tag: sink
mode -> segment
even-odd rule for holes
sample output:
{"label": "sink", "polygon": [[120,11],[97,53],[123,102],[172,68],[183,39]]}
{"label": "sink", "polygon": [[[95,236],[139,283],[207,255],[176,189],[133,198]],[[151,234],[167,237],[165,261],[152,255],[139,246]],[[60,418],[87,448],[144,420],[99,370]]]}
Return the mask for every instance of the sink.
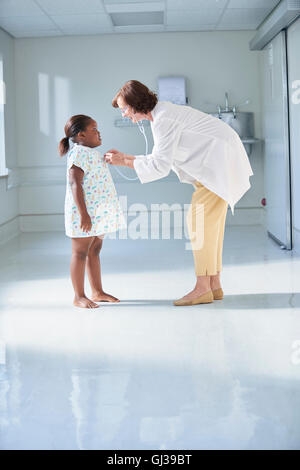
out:
{"label": "sink", "polygon": [[248,155],[251,155],[252,149],[252,145],[262,141],[254,137],[254,112],[236,112],[235,114],[231,111],[222,111],[220,115],[217,113],[210,114],[215,117],[219,118],[225,122],[233,128],[237,132],[241,139]]}
{"label": "sink", "polygon": [[[254,136],[254,112],[236,112],[235,114],[231,111],[228,112],[221,112],[220,117],[218,113],[213,113],[212,116],[219,118],[225,122],[229,125],[237,132],[241,139],[246,138],[248,140]],[[255,142],[250,142],[253,143]]]}

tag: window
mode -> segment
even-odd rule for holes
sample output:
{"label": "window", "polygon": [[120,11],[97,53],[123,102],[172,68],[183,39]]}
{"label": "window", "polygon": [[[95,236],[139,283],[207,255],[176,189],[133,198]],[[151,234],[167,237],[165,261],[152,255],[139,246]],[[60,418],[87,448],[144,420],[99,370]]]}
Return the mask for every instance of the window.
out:
{"label": "window", "polygon": [[3,60],[0,56],[0,176],[7,175],[8,173],[6,166],[5,149],[5,131],[4,112],[4,108],[6,100],[6,90],[5,83],[3,77]]}

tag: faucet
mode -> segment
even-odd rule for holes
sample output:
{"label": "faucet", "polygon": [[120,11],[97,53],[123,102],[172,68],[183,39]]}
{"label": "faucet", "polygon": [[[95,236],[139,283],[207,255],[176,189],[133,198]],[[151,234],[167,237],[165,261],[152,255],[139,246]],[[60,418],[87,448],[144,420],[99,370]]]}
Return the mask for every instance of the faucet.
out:
{"label": "faucet", "polygon": [[228,95],[227,91],[226,93],[225,91],[225,111],[228,112],[229,110]]}
{"label": "faucet", "polygon": [[226,91],[225,93],[225,109],[223,110],[220,105],[216,106],[218,107],[218,116],[220,120],[221,118],[221,113],[223,112],[227,112],[231,111],[229,107],[228,93]]}
{"label": "faucet", "polygon": [[222,111],[223,112],[230,112],[233,110],[229,108],[229,105],[228,92],[225,92],[225,109],[221,109],[223,108],[219,105],[217,106],[218,110],[218,116],[220,120],[221,118]]}
{"label": "faucet", "polygon": [[236,119],[237,109],[238,106],[241,106],[245,104],[249,104],[250,102],[250,100],[249,99],[237,106],[238,105],[235,105],[232,107],[229,106],[229,103],[228,92],[225,92],[225,109],[221,109],[223,108],[219,105],[217,107],[218,111],[218,115],[219,119],[223,119],[222,118],[221,116],[223,112],[232,112],[233,114],[234,119]]}

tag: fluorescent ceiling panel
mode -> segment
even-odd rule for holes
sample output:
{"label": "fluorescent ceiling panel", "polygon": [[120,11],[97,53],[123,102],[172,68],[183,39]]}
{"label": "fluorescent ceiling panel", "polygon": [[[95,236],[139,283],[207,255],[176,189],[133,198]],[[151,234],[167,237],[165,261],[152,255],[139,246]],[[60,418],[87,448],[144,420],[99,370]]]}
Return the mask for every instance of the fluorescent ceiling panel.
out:
{"label": "fluorescent ceiling panel", "polygon": [[52,15],[77,14],[83,14],[104,13],[104,9],[101,0],[35,0],[44,10],[47,14]]}
{"label": "fluorescent ceiling panel", "polygon": [[114,31],[118,33],[130,33],[134,32],[135,33],[156,32],[160,32],[164,31],[164,25],[132,25],[128,26],[116,26],[114,27]]}
{"label": "fluorescent ceiling panel", "polygon": [[167,25],[183,25],[212,24],[216,24],[222,14],[222,10],[218,9],[205,9],[202,11],[169,11],[167,13]]}
{"label": "fluorescent ceiling panel", "polygon": [[140,25],[156,25],[164,23],[164,17],[163,12],[138,12],[134,13],[111,13],[110,15],[114,26],[119,26]]}
{"label": "fluorescent ceiling panel", "polygon": [[43,15],[43,13],[33,0],[0,0],[0,17],[22,16],[26,16]]}
{"label": "fluorescent ceiling panel", "polygon": [[147,2],[149,3],[131,3],[119,4],[107,5],[106,9],[108,13],[118,13],[141,12],[145,12],[164,11],[166,5],[162,2],[158,2],[152,3]]}

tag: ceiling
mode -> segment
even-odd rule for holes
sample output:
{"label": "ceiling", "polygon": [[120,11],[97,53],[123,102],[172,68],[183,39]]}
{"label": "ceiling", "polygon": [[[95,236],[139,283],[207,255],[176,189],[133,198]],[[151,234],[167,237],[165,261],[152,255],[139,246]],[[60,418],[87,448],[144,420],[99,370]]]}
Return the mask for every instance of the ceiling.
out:
{"label": "ceiling", "polygon": [[263,21],[280,1],[276,0],[0,0],[0,27],[16,38],[98,34],[111,33],[187,31],[245,30],[256,30]]}

